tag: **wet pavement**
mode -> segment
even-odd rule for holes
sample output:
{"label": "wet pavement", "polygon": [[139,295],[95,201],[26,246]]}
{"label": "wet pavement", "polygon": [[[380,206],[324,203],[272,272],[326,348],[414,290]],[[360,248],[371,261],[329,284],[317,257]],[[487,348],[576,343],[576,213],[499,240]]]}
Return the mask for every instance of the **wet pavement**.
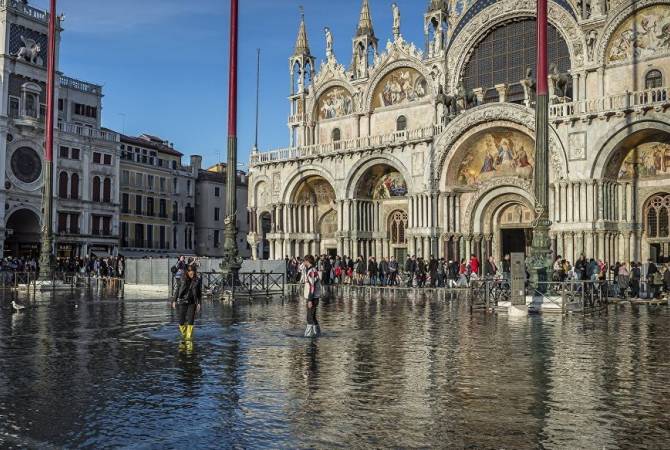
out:
{"label": "wet pavement", "polygon": [[592,316],[508,318],[504,315],[471,314],[463,293],[439,299],[427,295],[402,293],[330,299],[321,303],[319,313],[324,336],[315,340],[302,338],[304,305],[294,299],[230,305],[206,303],[197,324],[195,344],[187,346],[179,342],[174,313],[165,300],[133,299],[92,299],[67,293],[19,313],[11,311],[10,298],[0,296],[0,447],[21,448],[231,448],[438,447],[503,448],[664,448],[670,438],[670,315],[667,307],[611,306],[606,313]]}

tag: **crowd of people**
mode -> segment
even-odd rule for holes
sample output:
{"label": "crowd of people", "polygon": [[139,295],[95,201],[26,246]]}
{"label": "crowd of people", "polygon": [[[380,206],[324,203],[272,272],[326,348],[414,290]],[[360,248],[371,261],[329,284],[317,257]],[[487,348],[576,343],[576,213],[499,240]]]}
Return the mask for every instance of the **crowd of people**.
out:
{"label": "crowd of people", "polygon": [[[123,256],[113,257],[98,257],[93,255],[89,257],[79,257],[57,258],[55,262],[55,273],[75,273],[81,276],[91,277],[114,278],[123,278],[125,273],[125,261]],[[36,258],[8,256],[0,260],[0,270],[4,273],[35,273],[39,272],[39,262]]]}
{"label": "crowd of people", "polygon": [[[323,285],[341,284],[348,285],[391,286],[446,288],[468,288],[472,280],[491,279],[510,279],[510,255],[506,255],[499,263],[494,257],[490,257],[482,263],[476,255],[459,261],[439,259],[432,256],[426,259],[412,255],[404,261],[397,261],[395,257],[383,257],[378,260],[374,257],[365,258],[361,256],[354,258],[343,256],[322,255],[315,258],[315,266]],[[556,256],[552,269],[551,282],[578,281],[609,281],[614,295],[623,297],[640,298],[653,298],[670,292],[670,264],[659,265],[649,260],[646,264],[617,262],[611,265],[604,261],[582,256],[573,264],[560,256]],[[288,281],[294,283],[304,282],[305,266],[303,258],[285,258]]]}

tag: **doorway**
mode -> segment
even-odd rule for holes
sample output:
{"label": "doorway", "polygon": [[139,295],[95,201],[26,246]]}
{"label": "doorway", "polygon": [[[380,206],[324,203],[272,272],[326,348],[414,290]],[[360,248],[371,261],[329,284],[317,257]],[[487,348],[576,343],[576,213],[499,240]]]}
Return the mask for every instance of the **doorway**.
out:
{"label": "doorway", "polygon": [[514,229],[501,229],[502,239],[501,256],[513,253],[522,253],[526,254],[528,230],[521,228]]}
{"label": "doorway", "polygon": [[326,251],[327,251],[327,255],[333,258],[337,257],[337,248],[327,248]]}

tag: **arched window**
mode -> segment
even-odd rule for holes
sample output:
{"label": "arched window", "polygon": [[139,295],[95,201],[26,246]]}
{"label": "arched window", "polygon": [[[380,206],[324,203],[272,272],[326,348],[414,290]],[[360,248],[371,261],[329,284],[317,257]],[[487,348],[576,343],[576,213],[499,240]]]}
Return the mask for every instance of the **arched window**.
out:
{"label": "arched window", "polygon": [[92,191],[92,201],[96,202],[100,202],[101,196],[101,183],[100,178],[96,176],[96,177],[93,178]]}
{"label": "arched window", "polygon": [[[494,85],[503,84],[508,84],[507,102],[520,103],[524,100],[523,89],[519,89],[514,85],[520,85],[520,81],[526,77],[526,67],[536,68],[536,34],[537,23],[533,17],[520,20],[506,23],[490,31],[476,46],[463,71],[463,84],[467,91],[477,88],[483,88],[485,92],[485,102],[498,101],[499,97]],[[561,73],[567,73],[571,66],[569,51],[565,40],[554,26],[550,24],[548,31],[548,63],[556,63]]]}
{"label": "arched window", "polygon": [[645,218],[646,222],[645,227],[647,237],[651,239],[665,239],[670,238],[670,194],[657,194],[648,200],[645,209]]}
{"label": "arched window", "polygon": [[62,171],[59,176],[59,182],[58,197],[62,199],[66,199],[67,198],[68,188],[68,175],[66,172]]}
{"label": "arched window", "polygon": [[408,216],[407,212],[401,211],[399,210],[392,213],[389,218],[389,237],[391,245],[403,245],[407,244],[405,232],[408,224]]}
{"label": "arched window", "polygon": [[650,89],[662,87],[662,74],[659,70],[653,69],[646,73],[645,80],[645,89]]}
{"label": "arched window", "polygon": [[70,198],[73,199],[79,199],[79,177],[76,173],[71,176],[70,187]]}
{"label": "arched window", "polygon": [[111,202],[111,179],[109,178],[105,178],[103,185],[103,200],[106,204]]}
{"label": "arched window", "polygon": [[339,128],[336,128],[332,130],[331,137],[332,142],[339,142],[341,139],[341,132]]}
{"label": "arched window", "polygon": [[403,131],[407,129],[407,120],[406,116],[402,115],[397,118],[396,123],[396,130],[399,131]]}

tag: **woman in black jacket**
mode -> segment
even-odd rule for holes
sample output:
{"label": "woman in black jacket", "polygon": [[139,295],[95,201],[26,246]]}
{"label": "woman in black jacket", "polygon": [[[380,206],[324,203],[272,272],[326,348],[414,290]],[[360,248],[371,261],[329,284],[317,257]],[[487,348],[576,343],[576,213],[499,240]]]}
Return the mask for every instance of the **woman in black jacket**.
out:
{"label": "woman in black jacket", "polygon": [[197,271],[195,265],[189,265],[186,270],[186,274],[180,279],[173,295],[172,308],[177,309],[179,320],[179,329],[182,336],[187,340],[191,340],[193,336],[194,322],[196,313],[200,311],[202,297],[201,280],[197,275]]}

